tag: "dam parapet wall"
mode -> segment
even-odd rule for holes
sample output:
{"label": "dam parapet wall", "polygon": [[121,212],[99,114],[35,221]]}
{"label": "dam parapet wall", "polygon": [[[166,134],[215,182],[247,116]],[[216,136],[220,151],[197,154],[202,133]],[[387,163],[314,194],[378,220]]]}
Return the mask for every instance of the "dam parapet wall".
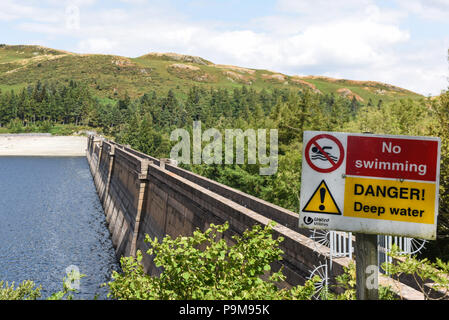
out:
{"label": "dam parapet wall", "polygon": [[[233,244],[232,235],[241,235],[255,224],[267,225],[272,221],[278,222],[273,228],[274,237],[280,236],[284,238],[280,246],[284,253],[282,260],[273,264],[272,269],[277,270],[282,266],[286,277],[285,286],[292,286],[304,283],[316,267],[327,263],[330,249],[308,237],[311,231],[298,228],[298,214],[178,167],[167,159],[157,159],[117,143],[91,135],[88,140],[87,158],[98,195],[103,206],[107,224],[118,256],[135,256],[138,249],[145,253],[150,247],[144,240],[147,233],[151,238],[162,239],[166,234],[174,238],[181,235],[189,236],[197,229],[204,231],[212,224],[229,223],[229,228],[224,236],[228,243]],[[380,274],[380,282],[387,285],[393,285],[401,290],[401,295],[416,299],[421,297],[417,290]],[[349,266],[352,260],[346,257],[342,258],[333,257],[332,267],[328,269],[328,278],[333,279],[344,272],[344,268]],[[147,274],[158,275],[161,271],[154,264],[149,255],[144,253],[142,263]]]}

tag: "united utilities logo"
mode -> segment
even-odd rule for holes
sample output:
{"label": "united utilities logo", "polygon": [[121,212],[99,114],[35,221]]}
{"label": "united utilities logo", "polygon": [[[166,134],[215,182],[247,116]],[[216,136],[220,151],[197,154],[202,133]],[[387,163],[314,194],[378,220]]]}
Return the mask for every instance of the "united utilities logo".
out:
{"label": "united utilities logo", "polygon": [[313,222],[313,218],[306,216],[305,218],[304,216],[304,220],[303,218],[305,224],[308,225],[309,225]]}

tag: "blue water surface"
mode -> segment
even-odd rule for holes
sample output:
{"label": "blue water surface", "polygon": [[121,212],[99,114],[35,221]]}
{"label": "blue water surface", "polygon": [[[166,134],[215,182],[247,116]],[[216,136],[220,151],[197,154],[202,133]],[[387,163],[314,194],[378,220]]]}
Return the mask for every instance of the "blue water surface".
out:
{"label": "blue water surface", "polygon": [[97,196],[86,158],[82,157],[0,157],[0,280],[19,283],[25,280],[32,280],[38,285],[42,285],[42,295],[44,299],[51,294],[62,289],[63,281],[67,268],[78,268],[79,272],[86,275],[79,283],[79,293],[74,295],[75,299],[107,299],[107,287],[100,286],[111,279],[112,270],[120,270],[115,254],[101,205]]}

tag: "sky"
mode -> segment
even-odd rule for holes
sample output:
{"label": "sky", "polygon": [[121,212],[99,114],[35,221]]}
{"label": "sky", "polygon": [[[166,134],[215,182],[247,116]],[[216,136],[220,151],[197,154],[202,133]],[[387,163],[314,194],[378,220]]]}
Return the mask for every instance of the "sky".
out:
{"label": "sky", "polygon": [[424,95],[437,95],[448,89],[449,67],[448,59],[449,39],[449,0],[218,0],[1,0],[0,19],[0,43],[13,44],[34,44],[79,53],[98,53],[137,57],[150,52],[172,52],[199,56],[218,64],[228,64],[251,68],[266,69],[290,75],[317,75],[356,80],[370,80],[383,82],[405,88]]}

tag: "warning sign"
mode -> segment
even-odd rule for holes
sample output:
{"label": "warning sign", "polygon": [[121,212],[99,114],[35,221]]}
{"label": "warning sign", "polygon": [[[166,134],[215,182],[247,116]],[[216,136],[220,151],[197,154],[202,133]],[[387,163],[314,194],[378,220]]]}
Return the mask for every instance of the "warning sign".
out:
{"label": "warning sign", "polygon": [[409,222],[416,223],[433,224],[435,217],[435,202],[433,196],[435,193],[435,184],[416,182],[403,182],[392,180],[384,180],[361,178],[347,177],[345,187],[345,203],[344,212],[345,216],[362,218]]}
{"label": "warning sign", "polygon": [[304,228],[323,229],[380,234],[395,235],[435,240],[438,210],[439,172],[441,140],[434,137],[421,137],[323,132],[305,131],[302,168],[299,226]]}
{"label": "warning sign", "polygon": [[334,214],[341,215],[341,212],[336,203],[324,179],[320,184],[316,189],[316,190],[304,208],[302,212],[312,212],[326,214]]}

